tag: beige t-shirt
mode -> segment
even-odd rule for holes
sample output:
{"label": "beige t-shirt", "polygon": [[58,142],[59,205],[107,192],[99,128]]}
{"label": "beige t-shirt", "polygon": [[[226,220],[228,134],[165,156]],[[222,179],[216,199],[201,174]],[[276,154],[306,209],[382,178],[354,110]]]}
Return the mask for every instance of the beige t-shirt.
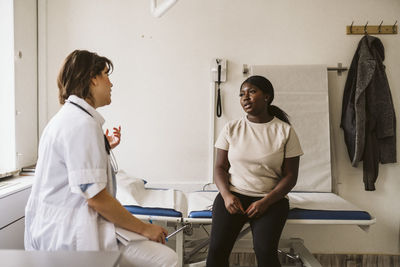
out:
{"label": "beige t-shirt", "polygon": [[216,142],[215,147],[224,150],[228,151],[228,159],[230,163],[230,190],[244,195],[253,196],[264,196],[275,187],[282,175],[282,166],[284,158],[289,158],[303,155],[299,140],[292,126],[275,117],[270,121],[266,123],[256,123],[250,122],[245,115],[242,119],[230,121],[225,125]]}

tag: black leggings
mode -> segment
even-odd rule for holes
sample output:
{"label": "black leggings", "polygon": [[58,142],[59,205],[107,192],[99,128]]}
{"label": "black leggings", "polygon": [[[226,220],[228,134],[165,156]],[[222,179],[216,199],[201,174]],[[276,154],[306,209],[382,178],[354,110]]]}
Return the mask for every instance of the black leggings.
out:
{"label": "black leggings", "polygon": [[[210,239],[210,243],[207,261],[207,267],[229,267],[229,257],[237,237],[245,223],[249,221],[252,232],[254,249],[259,267],[270,267],[281,266],[278,257],[278,243],[289,212],[289,205],[288,200],[284,198],[271,205],[261,217],[254,219],[249,219],[246,215],[236,214],[232,215],[226,209],[222,196],[218,193],[213,205],[212,226]],[[240,200],[245,211],[251,203],[262,198],[259,197],[252,197],[246,196],[233,192]]]}

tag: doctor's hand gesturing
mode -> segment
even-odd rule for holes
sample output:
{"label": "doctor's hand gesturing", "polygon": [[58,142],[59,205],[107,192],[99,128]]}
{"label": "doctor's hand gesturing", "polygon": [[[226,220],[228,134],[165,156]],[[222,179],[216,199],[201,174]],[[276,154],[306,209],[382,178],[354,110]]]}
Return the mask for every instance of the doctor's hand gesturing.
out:
{"label": "doctor's hand gesturing", "polygon": [[121,138],[121,126],[117,127],[119,128],[114,127],[113,130],[114,130],[113,135],[109,135],[109,130],[107,129],[105,134],[110,145],[111,149],[113,149],[117,146],[119,145]]}

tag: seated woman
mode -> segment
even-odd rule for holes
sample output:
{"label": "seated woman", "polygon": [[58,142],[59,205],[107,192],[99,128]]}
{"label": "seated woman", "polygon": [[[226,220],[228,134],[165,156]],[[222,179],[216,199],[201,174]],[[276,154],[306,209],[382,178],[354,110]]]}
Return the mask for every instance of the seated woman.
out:
{"label": "seated woman", "polygon": [[[26,207],[25,246],[26,250],[64,250],[85,251],[122,250],[120,266],[153,266],[166,267],[177,266],[177,255],[173,250],[164,245],[167,231],[160,226],[144,223],[130,214],[115,198],[116,189],[115,170],[110,161],[110,150],[120,143],[120,128],[115,128],[112,136],[103,133],[102,126],[105,120],[96,109],[111,103],[111,90],[112,84],[109,79],[113,66],[111,60],[88,51],[76,50],[66,58],[58,76],[59,100],[63,106],[47,125],[43,132],[40,142],[34,184]],[[115,225],[138,234],[138,239],[125,247],[116,240]]]}
{"label": "seated woman", "polygon": [[303,153],[297,136],[285,112],[270,103],[274,100],[274,89],[269,80],[261,76],[252,76],[245,80],[240,87],[240,103],[247,115],[240,119],[228,122],[221,132],[216,142],[217,156],[215,167],[215,182],[219,191],[213,205],[213,211],[211,237],[207,261],[207,267],[228,267],[230,254],[239,233],[246,222],[250,222],[253,238],[253,243],[258,266],[280,266],[277,252],[279,240],[289,212],[289,203],[286,195],[295,185],[297,180],[299,164],[299,158]]}

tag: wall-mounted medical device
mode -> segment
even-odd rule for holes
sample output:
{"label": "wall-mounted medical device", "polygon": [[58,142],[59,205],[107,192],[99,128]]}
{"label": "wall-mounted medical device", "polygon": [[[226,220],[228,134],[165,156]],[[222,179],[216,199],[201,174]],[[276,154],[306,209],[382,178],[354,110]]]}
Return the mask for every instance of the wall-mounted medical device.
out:
{"label": "wall-mounted medical device", "polygon": [[217,87],[217,100],[216,113],[217,117],[221,117],[222,113],[222,103],[220,91],[220,85],[222,82],[226,82],[227,74],[227,60],[218,58],[214,58],[216,59],[212,59],[211,66],[211,78]]}
{"label": "wall-mounted medical device", "polygon": [[211,78],[213,82],[218,82],[218,77],[220,77],[220,82],[226,82],[227,74],[227,60],[218,58],[214,58],[211,62]]}

